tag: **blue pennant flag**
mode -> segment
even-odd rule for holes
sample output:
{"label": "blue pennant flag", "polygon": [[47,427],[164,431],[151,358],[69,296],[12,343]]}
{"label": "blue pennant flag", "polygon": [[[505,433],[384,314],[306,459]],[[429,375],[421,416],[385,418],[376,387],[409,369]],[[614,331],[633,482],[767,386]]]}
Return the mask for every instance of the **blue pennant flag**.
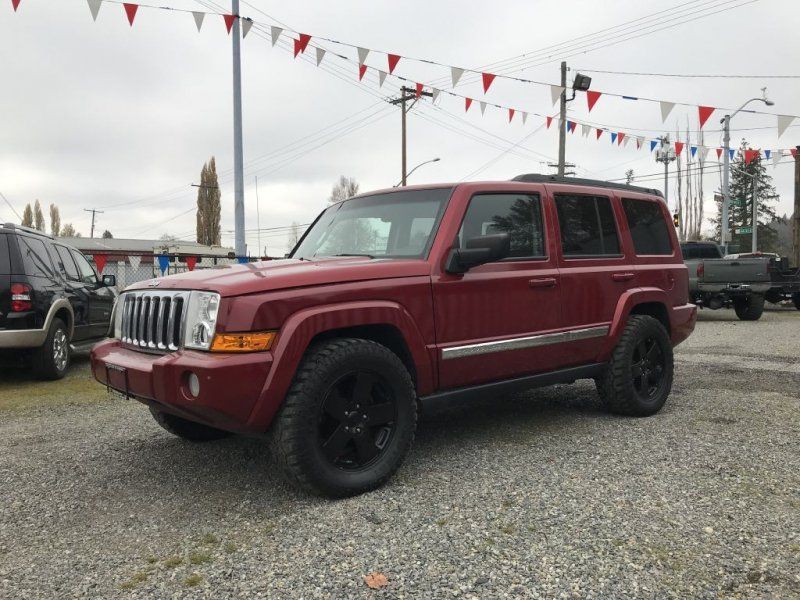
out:
{"label": "blue pennant flag", "polygon": [[730,149],[729,152],[729,156],[730,160],[734,160],[735,154],[735,149]]}
{"label": "blue pennant flag", "polygon": [[764,150],[765,157],[768,161],[770,159],[771,151],[771,150],[766,149],[768,150]]}
{"label": "blue pennant flag", "polygon": [[693,157],[695,156],[697,151],[697,147],[695,146],[691,146],[690,150],[691,152],[691,156]]}
{"label": "blue pennant flag", "polygon": [[611,135],[611,143],[614,144],[616,140],[618,134],[616,132],[612,132]]}
{"label": "blue pennant flag", "polygon": [[159,255],[158,257],[159,267],[161,271],[162,275],[164,275],[168,268],[169,264],[169,257],[166,255]]}
{"label": "blue pennant flag", "polygon": [[248,262],[248,258],[245,256],[238,256],[237,259],[239,264],[243,264]]}
{"label": "blue pennant flag", "polygon": [[650,152],[652,152],[655,148],[658,143],[658,140],[651,140],[650,143]]}

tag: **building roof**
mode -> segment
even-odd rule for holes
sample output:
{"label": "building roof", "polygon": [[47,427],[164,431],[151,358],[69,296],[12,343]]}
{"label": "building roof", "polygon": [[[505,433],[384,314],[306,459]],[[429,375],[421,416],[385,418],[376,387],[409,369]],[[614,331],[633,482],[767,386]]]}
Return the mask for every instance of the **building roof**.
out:
{"label": "building roof", "polygon": [[74,247],[87,254],[102,253],[159,253],[165,250],[169,253],[188,253],[207,254],[221,256],[226,256],[233,251],[233,248],[203,245],[195,242],[180,240],[157,240],[135,239],[109,238],[59,237],[58,240]]}

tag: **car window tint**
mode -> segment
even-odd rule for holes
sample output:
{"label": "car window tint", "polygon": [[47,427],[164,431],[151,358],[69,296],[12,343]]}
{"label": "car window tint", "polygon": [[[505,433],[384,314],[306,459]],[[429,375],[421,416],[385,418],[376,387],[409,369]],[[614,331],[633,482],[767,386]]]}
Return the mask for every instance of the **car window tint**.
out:
{"label": "car window tint", "polygon": [[655,201],[628,199],[623,199],[622,203],[631,234],[636,255],[672,255],[672,248],[665,218],[661,206]]}
{"label": "car window tint", "polygon": [[97,276],[93,268],[82,254],[75,250],[70,250],[71,253],[79,270],[82,282],[89,284],[97,284],[98,280]]}
{"label": "car window tint", "polygon": [[565,256],[596,256],[620,254],[619,240],[610,200],[606,197],[569,194],[555,194],[555,200],[561,233],[562,251]]}
{"label": "car window tint", "polygon": [[18,246],[22,260],[25,274],[29,276],[38,277],[46,277],[52,279],[56,277],[52,263],[44,244],[41,240],[22,236],[17,236]]}
{"label": "car window tint", "polygon": [[538,194],[498,194],[478,194],[472,197],[465,215],[459,235],[458,243],[461,248],[465,248],[467,240],[480,236],[502,233],[509,233],[511,249],[509,257],[515,258],[536,257],[545,257],[545,249],[541,206]]}
{"label": "car window tint", "polygon": [[73,260],[70,251],[65,247],[59,245],[55,245],[55,248],[61,261],[61,265],[68,279],[75,281],[80,281],[81,277]]}
{"label": "car window tint", "polygon": [[10,268],[10,258],[8,244],[8,236],[5,234],[0,234],[0,275],[6,275],[11,273]]}

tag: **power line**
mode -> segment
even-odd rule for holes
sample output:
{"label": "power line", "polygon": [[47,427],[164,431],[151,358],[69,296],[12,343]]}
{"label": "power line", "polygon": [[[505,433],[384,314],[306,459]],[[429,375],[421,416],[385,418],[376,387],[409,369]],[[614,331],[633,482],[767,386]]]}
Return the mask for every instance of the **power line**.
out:
{"label": "power line", "polygon": [[662,77],[681,78],[700,78],[749,79],[800,79],[800,75],[737,75],[715,74],[687,74],[665,73],[633,72],[581,68],[576,69],[582,72],[623,75]]}
{"label": "power line", "polygon": [[7,198],[0,191],[0,197],[2,197],[5,202],[11,209],[20,221],[22,221],[22,217],[21,216]]}

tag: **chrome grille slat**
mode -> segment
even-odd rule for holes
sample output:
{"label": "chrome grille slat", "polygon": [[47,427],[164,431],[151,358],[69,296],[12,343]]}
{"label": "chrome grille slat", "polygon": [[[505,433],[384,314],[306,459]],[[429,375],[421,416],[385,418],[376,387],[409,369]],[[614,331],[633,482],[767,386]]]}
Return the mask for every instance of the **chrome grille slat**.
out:
{"label": "chrome grille slat", "polygon": [[163,353],[177,350],[182,344],[184,309],[189,296],[188,291],[135,290],[123,293],[121,343],[146,352]]}

